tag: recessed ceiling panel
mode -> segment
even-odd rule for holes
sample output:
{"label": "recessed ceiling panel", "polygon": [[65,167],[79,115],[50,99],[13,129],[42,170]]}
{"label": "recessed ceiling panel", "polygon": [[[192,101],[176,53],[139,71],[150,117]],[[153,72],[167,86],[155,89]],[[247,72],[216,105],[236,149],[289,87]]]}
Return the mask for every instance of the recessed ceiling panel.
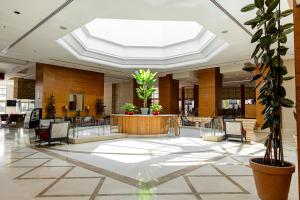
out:
{"label": "recessed ceiling panel", "polygon": [[102,19],[98,18],[85,25],[58,40],[58,43],[80,60],[110,65],[122,68],[146,67],[155,68],[166,68],[182,66],[188,64],[203,63],[208,61],[217,54],[229,46],[227,42],[219,38],[214,34],[198,23],[193,21],[160,21],[144,20]]}

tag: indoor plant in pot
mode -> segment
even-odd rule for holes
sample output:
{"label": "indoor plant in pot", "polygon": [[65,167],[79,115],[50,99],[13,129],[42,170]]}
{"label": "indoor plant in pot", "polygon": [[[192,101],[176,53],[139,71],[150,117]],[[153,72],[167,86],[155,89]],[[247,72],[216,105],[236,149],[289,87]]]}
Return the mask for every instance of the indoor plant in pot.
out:
{"label": "indoor plant in pot", "polygon": [[56,112],[55,103],[55,96],[52,94],[51,94],[48,100],[48,104],[46,109],[47,113],[46,118],[49,119],[55,119]]}
{"label": "indoor plant in pot", "polygon": [[266,150],[264,157],[260,158],[254,158],[250,159],[250,167],[252,168],[258,194],[262,200],[284,200],[288,199],[288,194],[290,185],[291,177],[295,170],[294,164],[285,161],[283,153],[281,125],[281,107],[294,107],[293,101],[287,98],[285,89],[283,86],[283,82],[294,78],[287,75],[287,69],[283,62],[283,58],[286,54],[288,49],[285,45],[287,41],[287,35],[293,31],[293,23],[282,24],[282,19],[288,15],[292,14],[292,10],[281,11],[280,4],[280,0],[254,0],[254,2],[244,7],[241,11],[244,12],[255,10],[256,14],[255,18],[244,23],[256,31],[251,40],[251,43],[257,43],[254,51],[251,57],[255,64],[245,66],[243,69],[253,73],[252,81],[256,81],[259,92],[258,100],[264,107],[262,114],[264,114],[264,123],[262,129],[271,129],[265,142]]}
{"label": "indoor plant in pot", "polygon": [[159,114],[162,110],[162,106],[161,105],[157,103],[153,103],[150,108],[151,108],[153,116],[154,115],[159,115]]}
{"label": "indoor plant in pot", "polygon": [[147,115],[149,110],[149,108],[147,108],[147,101],[148,99],[152,94],[155,91],[154,86],[154,85],[156,81],[155,77],[157,73],[152,73],[149,69],[146,71],[142,69],[139,69],[141,70],[135,72],[133,75],[138,85],[138,86],[136,89],[137,94],[139,98],[143,100],[143,108],[141,108],[141,112],[143,115]]}
{"label": "indoor plant in pot", "polygon": [[125,113],[125,114],[129,115],[133,115],[136,110],[136,106],[131,103],[126,103],[121,107],[122,109]]}
{"label": "indoor plant in pot", "polygon": [[96,116],[99,117],[104,113],[104,110],[105,108],[103,99],[99,97],[97,97],[95,102],[95,106]]}

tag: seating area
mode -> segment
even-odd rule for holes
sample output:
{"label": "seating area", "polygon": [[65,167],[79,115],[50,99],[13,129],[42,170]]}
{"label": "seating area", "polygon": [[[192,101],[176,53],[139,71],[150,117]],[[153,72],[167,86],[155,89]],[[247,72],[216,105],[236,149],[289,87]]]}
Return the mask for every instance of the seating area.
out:
{"label": "seating area", "polygon": [[11,127],[9,126],[16,127],[22,127],[23,125],[23,123],[25,115],[21,114],[0,114],[0,117],[1,127]]}

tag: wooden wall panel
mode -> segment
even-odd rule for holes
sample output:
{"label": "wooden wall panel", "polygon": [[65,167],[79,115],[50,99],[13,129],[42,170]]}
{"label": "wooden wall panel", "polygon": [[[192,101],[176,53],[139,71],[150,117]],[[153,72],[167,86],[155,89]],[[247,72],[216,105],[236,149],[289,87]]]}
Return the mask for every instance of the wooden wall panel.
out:
{"label": "wooden wall panel", "polygon": [[199,109],[198,115],[202,117],[209,117],[216,116],[221,114],[222,104],[222,77],[220,73],[220,69],[218,68],[210,68],[208,69],[199,70],[198,72],[199,84],[199,106],[198,111]]}
{"label": "wooden wall panel", "polygon": [[179,81],[177,80],[172,79],[172,75],[170,74],[169,74],[164,77],[159,77],[159,100],[160,106],[161,104],[163,108],[163,112],[161,113],[168,114],[179,114]]}
{"label": "wooden wall panel", "polygon": [[[39,93],[36,97],[37,103],[36,107],[42,107],[43,111],[43,117],[47,116],[46,115],[46,108],[48,103],[48,99],[51,94],[55,95],[56,103],[56,117],[61,117],[65,116],[65,111],[61,108],[69,104],[68,103],[69,95],[73,93],[82,94],[84,95],[84,107],[89,105],[90,109],[88,113],[83,110],[82,115],[95,115],[95,102],[97,97],[103,98],[104,94],[104,73],[99,73],[75,69],[45,64],[37,63],[37,77],[36,92]],[[74,116],[76,112],[72,111],[73,112],[68,112],[68,116]]]}
{"label": "wooden wall panel", "polygon": [[35,80],[26,79],[20,78],[14,78],[14,98],[19,99],[35,99]]}
{"label": "wooden wall panel", "polygon": [[256,105],[254,104],[246,104],[245,107],[245,118],[254,119],[256,118]]}
{"label": "wooden wall panel", "polygon": [[[300,105],[299,107],[300,103],[300,7],[296,7],[295,0],[294,2],[294,34],[295,54],[295,62],[296,88],[296,96],[297,116],[297,145],[298,165],[298,175],[300,172],[300,162],[299,164],[300,156]],[[299,181],[300,183],[299,176],[298,177],[298,185],[299,199],[300,197],[300,186]]]}

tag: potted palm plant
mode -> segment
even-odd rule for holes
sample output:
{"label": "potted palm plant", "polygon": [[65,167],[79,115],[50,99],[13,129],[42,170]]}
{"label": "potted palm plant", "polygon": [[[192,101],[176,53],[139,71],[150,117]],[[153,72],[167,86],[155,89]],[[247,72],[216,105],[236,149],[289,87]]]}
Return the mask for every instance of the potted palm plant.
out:
{"label": "potted palm plant", "polygon": [[56,112],[55,103],[55,96],[52,94],[51,94],[48,100],[47,110],[47,114],[46,118],[49,119],[55,119]]}
{"label": "potted palm plant", "polygon": [[282,19],[288,15],[292,14],[292,10],[288,10],[282,11],[280,5],[280,0],[254,0],[254,2],[242,8],[241,11],[246,12],[256,10],[256,17],[244,23],[256,31],[251,40],[251,43],[257,43],[251,58],[253,59],[254,64],[245,66],[243,69],[253,73],[252,81],[257,81],[257,88],[259,88],[259,93],[258,100],[264,107],[262,114],[264,114],[264,122],[262,129],[269,128],[270,131],[265,143],[266,149],[264,157],[250,159],[250,167],[252,168],[258,194],[262,200],[284,200],[288,199],[291,177],[295,170],[295,165],[286,161],[285,162],[282,142],[281,119],[281,108],[286,107],[293,108],[294,102],[286,97],[286,91],[282,83],[291,79],[294,77],[287,76],[287,69],[283,62],[283,58],[286,54],[288,49],[285,45],[289,33],[293,32],[293,23],[282,24]]}
{"label": "potted palm plant", "polygon": [[105,108],[103,99],[99,97],[97,97],[95,102],[95,106],[96,116],[98,116],[98,117],[102,115],[104,112],[104,110]]}
{"label": "potted palm plant", "polygon": [[150,108],[151,108],[153,116],[154,115],[159,115],[159,114],[162,110],[162,106],[161,105],[157,103],[153,103]]}
{"label": "potted palm plant", "polygon": [[140,70],[135,72],[133,75],[138,85],[138,86],[136,89],[137,94],[139,98],[143,100],[143,108],[141,108],[141,112],[143,115],[147,115],[149,110],[149,109],[147,106],[147,101],[154,91],[155,91],[154,86],[154,85],[156,81],[155,77],[157,73],[152,73],[149,69],[146,71],[142,69]]}
{"label": "potted palm plant", "polygon": [[136,106],[131,103],[126,103],[121,107],[122,109],[125,113],[125,114],[129,115],[133,115],[136,110]]}

